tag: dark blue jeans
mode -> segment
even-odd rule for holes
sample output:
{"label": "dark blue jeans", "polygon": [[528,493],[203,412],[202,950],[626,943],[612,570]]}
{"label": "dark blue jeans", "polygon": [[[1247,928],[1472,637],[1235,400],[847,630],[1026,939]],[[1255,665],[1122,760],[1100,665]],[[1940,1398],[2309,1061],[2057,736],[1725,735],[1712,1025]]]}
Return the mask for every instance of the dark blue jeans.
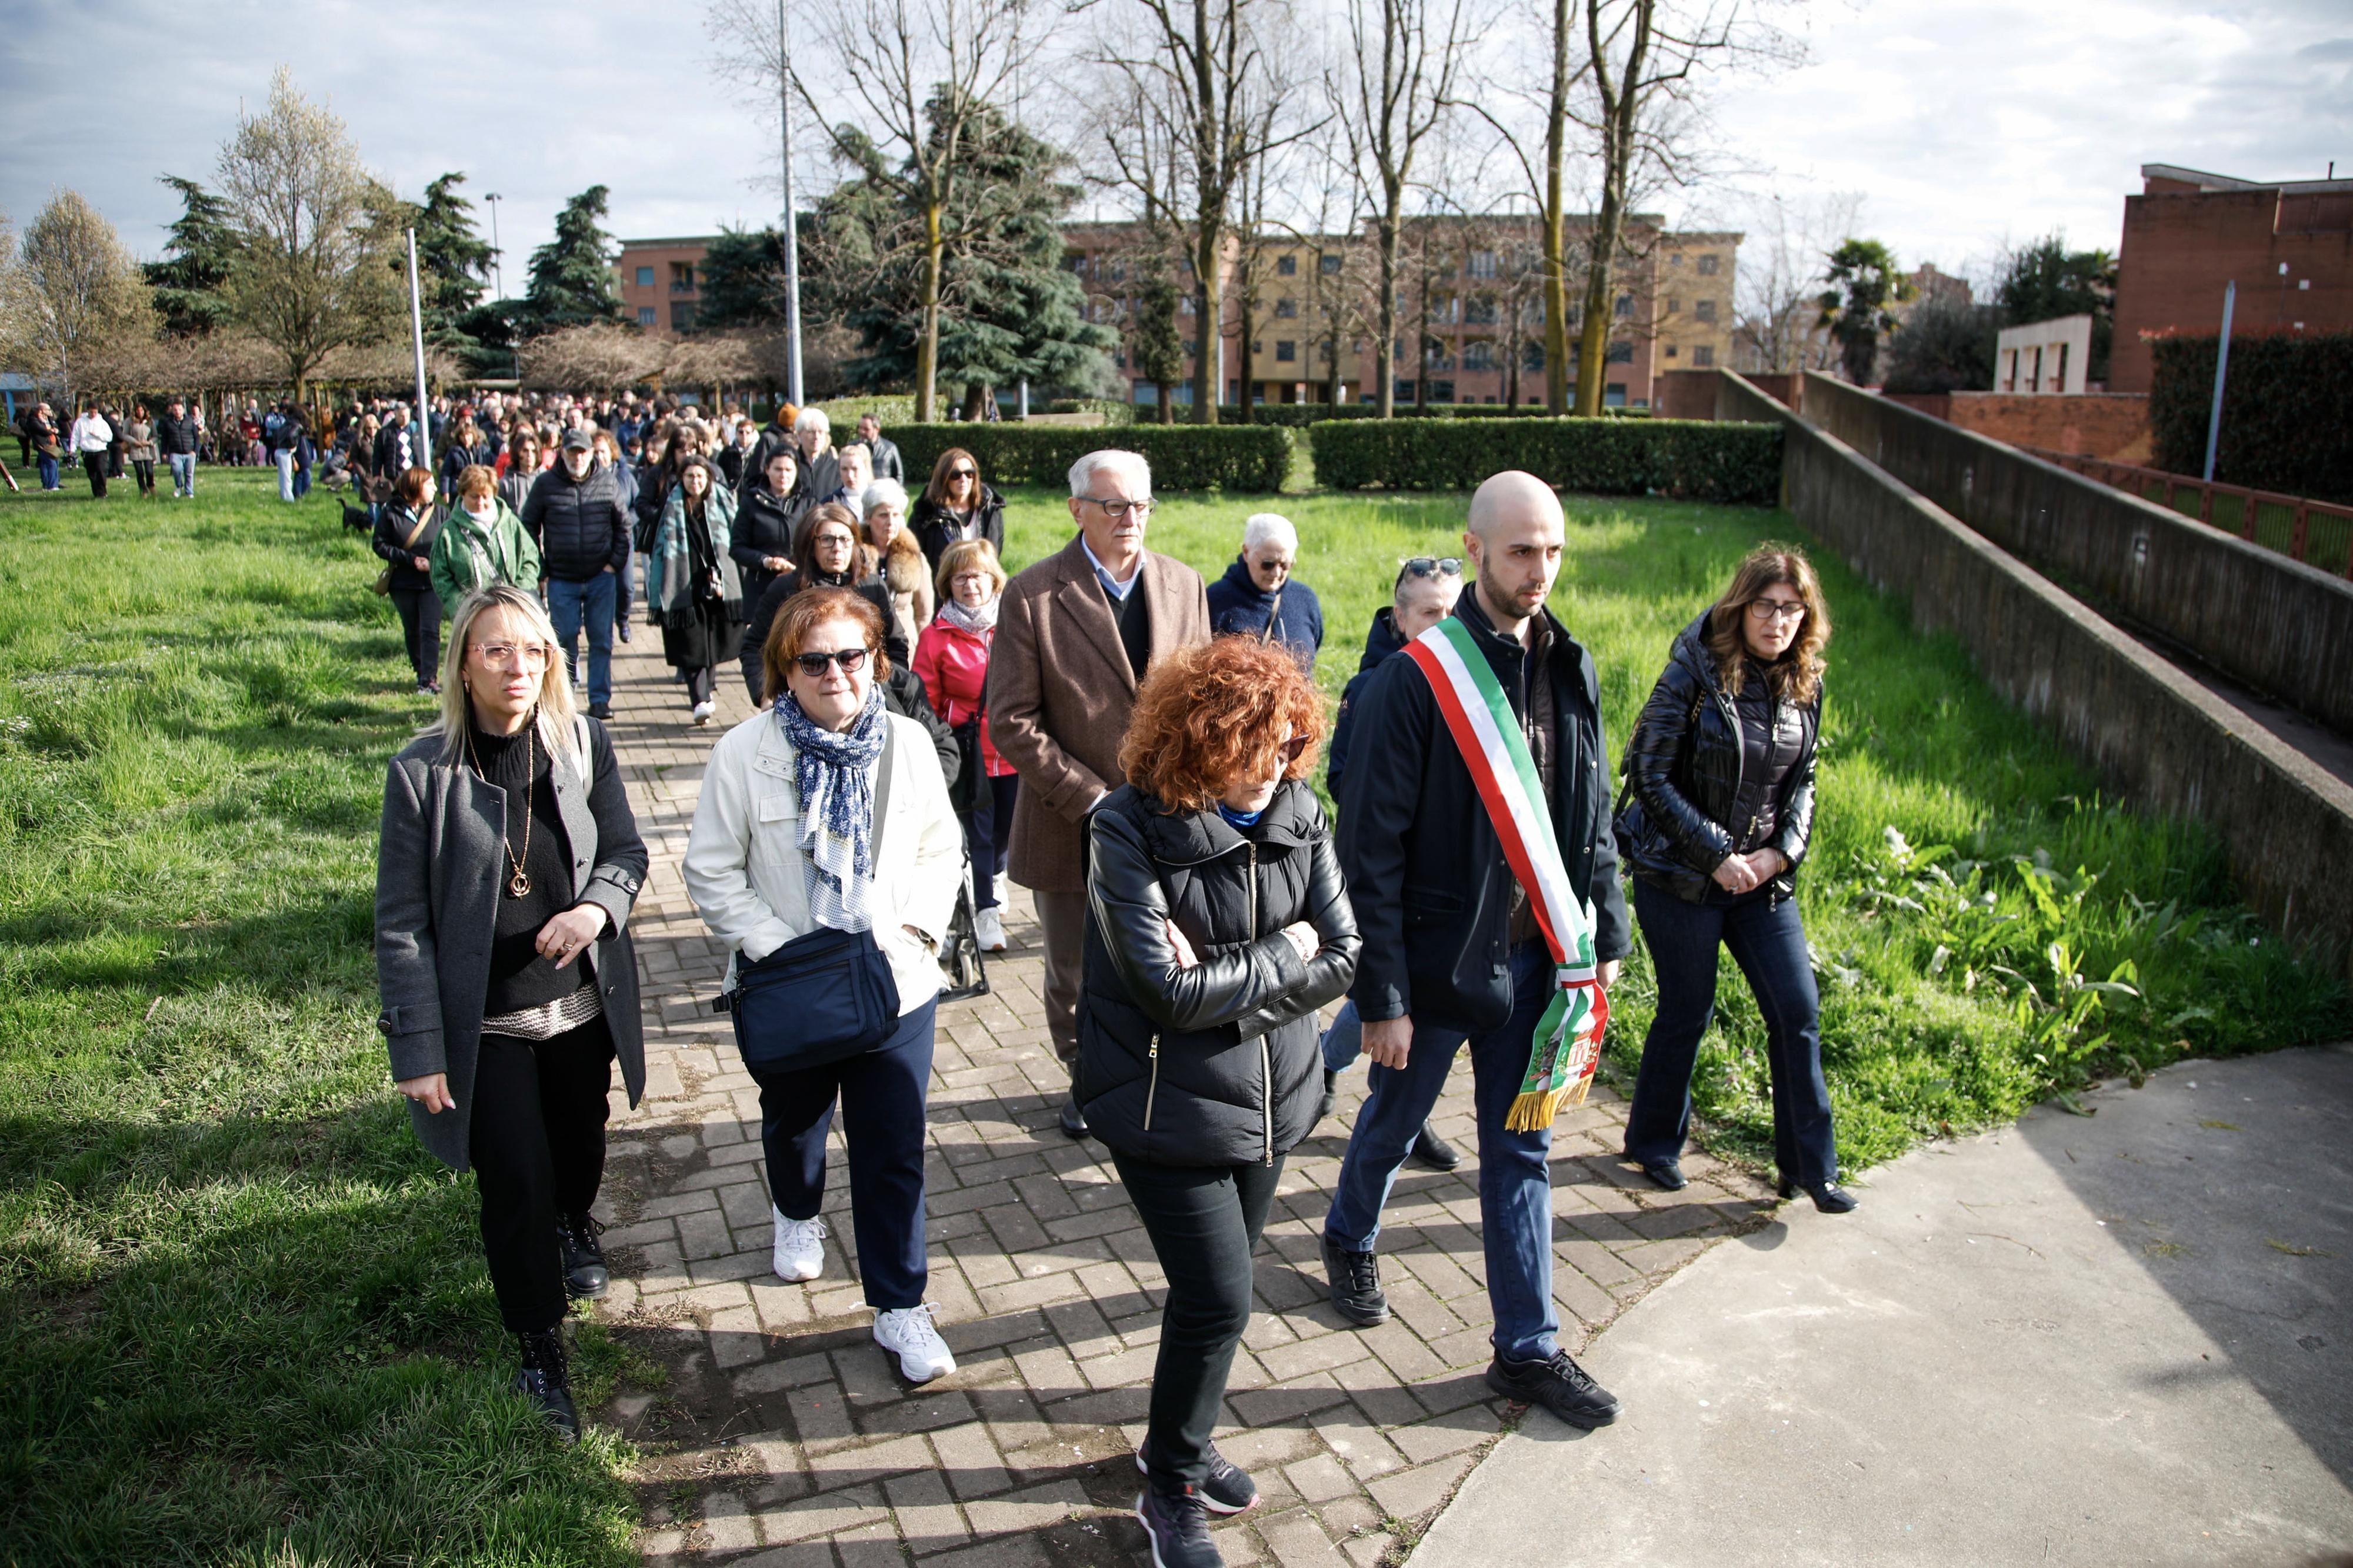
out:
{"label": "dark blue jeans", "polygon": [[924,1149],[927,1091],[935,1040],[936,1000],[929,1000],[899,1018],[892,1034],[876,1047],[839,1062],[787,1072],[754,1075],[759,1086],[768,1181],[775,1206],[791,1220],[813,1219],[820,1211],[827,1177],[827,1140],[837,1097],[843,1119],[858,1262],[868,1304],[881,1311],[921,1305],[927,1284]]}
{"label": "dark blue jeans", "polygon": [[1558,1320],[1552,1298],[1552,1212],[1547,1161],[1552,1131],[1511,1132],[1504,1123],[1529,1067],[1533,1032],[1553,993],[1555,968],[1542,942],[1516,945],[1509,955],[1514,1005],[1503,1026],[1477,1036],[1417,1023],[1404,1069],[1368,1064],[1368,1097],[1358,1112],[1325,1228],[1327,1235],[1350,1250],[1372,1250],[1378,1233],[1380,1215],[1392,1184],[1443,1089],[1457,1053],[1467,1044],[1472,1061],[1480,1161],[1480,1199],[1486,1275],[1494,1326],[1491,1340],[1498,1352],[1514,1361],[1546,1360],[1556,1352]]}
{"label": "dark blue jeans", "polygon": [[601,572],[582,584],[552,578],[546,585],[551,620],[565,655],[568,674],[577,670],[578,637],[585,626],[588,645],[587,689],[591,703],[609,703],[612,693],[610,665],[617,574]]}
{"label": "dark blue jeans", "polygon": [[998,907],[997,879],[1004,875],[1018,781],[1017,774],[987,778],[986,791],[978,805],[962,817],[972,863],[976,910]]}
{"label": "dark blue jeans", "polygon": [[1784,1179],[1809,1186],[1837,1180],[1838,1169],[1831,1105],[1820,1061],[1818,992],[1796,901],[1760,889],[1726,903],[1692,904],[1638,879],[1634,884],[1635,910],[1658,982],[1658,1005],[1646,1041],[1627,1127],[1625,1154],[1638,1163],[1679,1159],[1689,1133],[1691,1081],[1700,1042],[1712,1018],[1718,973],[1718,944],[1728,950],[1752,989],[1766,1024],[1777,1163]]}

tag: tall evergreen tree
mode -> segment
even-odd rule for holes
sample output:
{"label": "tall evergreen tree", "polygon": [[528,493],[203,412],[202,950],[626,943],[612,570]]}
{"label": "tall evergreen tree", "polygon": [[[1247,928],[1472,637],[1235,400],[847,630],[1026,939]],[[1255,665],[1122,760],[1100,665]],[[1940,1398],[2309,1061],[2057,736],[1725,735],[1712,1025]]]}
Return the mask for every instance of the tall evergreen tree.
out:
{"label": "tall evergreen tree", "polygon": [[593,324],[621,324],[627,321],[613,277],[614,240],[599,225],[608,213],[609,187],[598,184],[570,199],[557,217],[554,240],[533,252],[527,289],[517,323],[523,335],[533,335],[560,328]]}
{"label": "tall evergreen tree", "polygon": [[164,259],[144,264],[142,269],[165,331],[174,336],[203,336],[227,323],[231,308],[223,289],[236,259],[237,239],[227,203],[193,180],[166,174],[158,179],[180,194],[185,210],[170,227]]}
{"label": "tall evergreen tree", "polygon": [[1144,279],[1136,297],[1136,319],[1131,344],[1132,368],[1155,384],[1158,417],[1163,424],[1173,422],[1173,389],[1184,374],[1187,344],[1177,321],[1181,293],[1170,277],[1165,260],[1155,254],[1144,263]]}
{"label": "tall evergreen tree", "polygon": [[2062,235],[2052,233],[2008,256],[1995,295],[2006,325],[2024,325],[2083,313],[2092,316],[2093,329],[2088,377],[2103,381],[2106,377],[2113,336],[2114,302],[2118,273],[2117,260],[2105,250],[2068,251]]}
{"label": "tall evergreen tree", "polygon": [[781,328],[786,319],[783,283],[783,240],[781,231],[770,226],[758,230],[723,229],[721,236],[708,247],[700,267],[700,307],[695,319],[700,329]]}
{"label": "tall evergreen tree", "polygon": [[487,290],[493,249],[476,229],[473,203],[455,192],[467,179],[462,172],[449,172],[427,184],[424,202],[407,215],[416,233],[423,323],[427,342],[470,356],[480,349],[479,340],[468,325]]}

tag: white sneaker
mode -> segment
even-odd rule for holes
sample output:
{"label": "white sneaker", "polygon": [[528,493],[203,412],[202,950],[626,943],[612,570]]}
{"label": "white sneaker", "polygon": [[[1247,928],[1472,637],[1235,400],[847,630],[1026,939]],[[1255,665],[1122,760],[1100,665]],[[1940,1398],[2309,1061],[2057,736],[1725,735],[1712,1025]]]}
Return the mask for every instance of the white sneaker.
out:
{"label": "white sneaker", "polygon": [[714,702],[709,699],[695,704],[692,710],[693,722],[699,726],[708,724],[715,710]]}
{"label": "white sneaker", "polygon": [[771,1205],[774,1228],[773,1268],[776,1277],[788,1282],[804,1282],[820,1277],[824,1259],[823,1243],[828,1232],[821,1216],[804,1221],[789,1220]]}
{"label": "white sneaker", "polygon": [[998,907],[992,906],[976,911],[975,919],[975,935],[979,945],[986,952],[1004,952],[1008,948]]}
{"label": "white sneaker", "polygon": [[955,1371],[956,1363],[934,1323],[931,1307],[927,1302],[909,1309],[878,1310],[872,1328],[876,1343],[898,1355],[902,1373],[911,1383],[924,1384]]}

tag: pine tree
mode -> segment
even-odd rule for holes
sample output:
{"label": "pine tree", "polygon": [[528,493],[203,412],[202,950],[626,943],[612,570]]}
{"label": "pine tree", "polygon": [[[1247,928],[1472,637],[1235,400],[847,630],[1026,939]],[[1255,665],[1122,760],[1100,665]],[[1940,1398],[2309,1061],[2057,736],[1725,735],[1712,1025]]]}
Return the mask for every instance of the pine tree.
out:
{"label": "pine tree", "polygon": [[170,226],[165,259],[143,264],[142,274],[153,293],[155,309],[168,335],[203,336],[227,323],[231,307],[222,289],[236,259],[237,243],[227,203],[193,180],[166,174],[158,179],[178,192],[184,202],[184,214]]}
{"label": "pine tree", "polygon": [[598,222],[607,216],[609,187],[597,184],[569,200],[556,220],[554,239],[533,252],[527,290],[519,317],[518,329],[527,336],[572,326],[623,323],[627,321],[613,277],[613,241]]}
{"label": "pine tree", "polygon": [[786,319],[783,283],[783,238],[779,230],[770,226],[756,231],[725,229],[707,249],[700,267],[700,306],[696,318],[698,327],[711,330],[781,328]]}
{"label": "pine tree", "polygon": [[1144,279],[1136,299],[1136,320],[1131,349],[1133,369],[1156,384],[1158,417],[1163,424],[1173,422],[1173,389],[1184,375],[1187,344],[1177,321],[1181,293],[1169,277],[1165,258],[1155,254],[1144,261]]}
{"label": "pine tree", "polygon": [[444,173],[426,187],[425,201],[407,214],[416,234],[423,323],[427,342],[472,359],[482,348],[478,334],[470,329],[486,291],[493,250],[474,227],[473,204],[455,192],[467,179],[463,172]]}

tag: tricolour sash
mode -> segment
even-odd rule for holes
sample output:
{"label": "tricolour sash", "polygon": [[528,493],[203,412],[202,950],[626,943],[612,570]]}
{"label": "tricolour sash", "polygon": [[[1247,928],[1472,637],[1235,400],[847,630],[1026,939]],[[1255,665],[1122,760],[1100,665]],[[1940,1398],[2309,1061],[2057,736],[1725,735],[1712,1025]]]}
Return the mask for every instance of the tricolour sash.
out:
{"label": "tricolour sash", "polygon": [[1511,1131],[1548,1129],[1561,1103],[1582,1104],[1595,1071],[1608,1016],[1607,997],[1597,977],[1591,908],[1571,889],[1538,772],[1511,706],[1472,632],[1459,618],[1448,617],[1423,633],[1404,650],[1429,679],[1436,701],[1482,798],[1508,864],[1530,901],[1556,967],[1557,990],[1534,1032],[1529,1066],[1506,1121]]}

